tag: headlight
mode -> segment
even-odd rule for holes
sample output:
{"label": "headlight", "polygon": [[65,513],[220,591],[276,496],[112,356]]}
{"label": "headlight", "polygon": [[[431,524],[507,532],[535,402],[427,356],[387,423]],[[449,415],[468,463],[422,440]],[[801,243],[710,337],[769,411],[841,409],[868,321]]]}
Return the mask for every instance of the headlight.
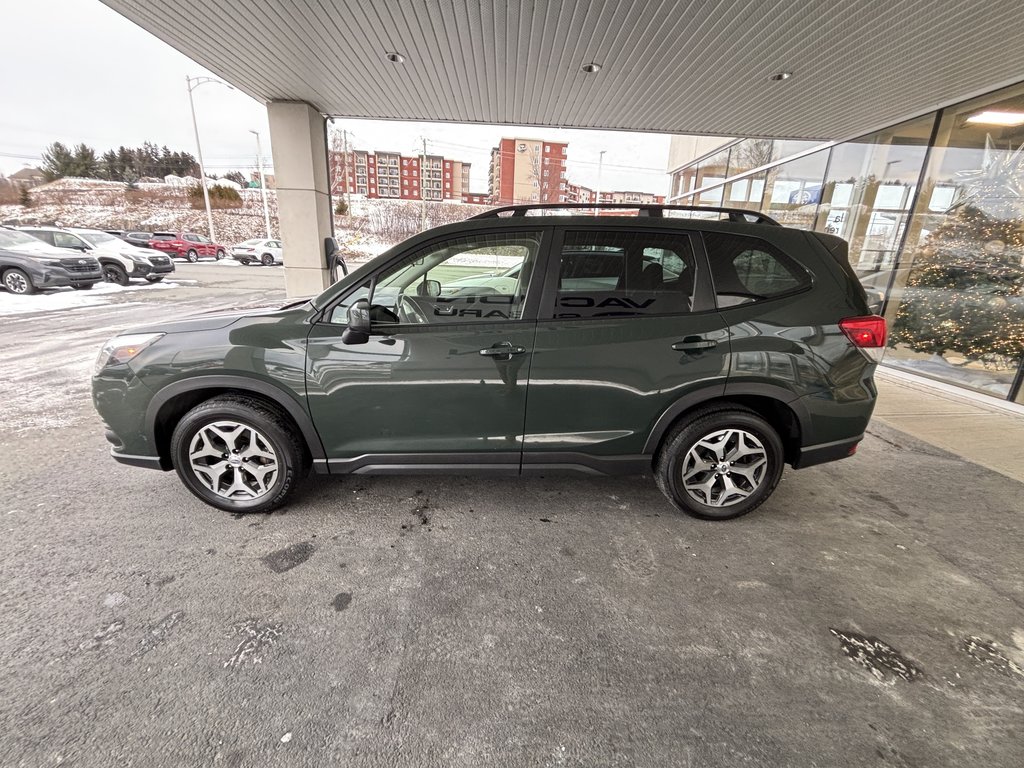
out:
{"label": "headlight", "polygon": [[151,264],[147,257],[138,254],[132,253],[123,253],[122,255],[128,258],[137,263],[146,264],[148,265]]}
{"label": "headlight", "polygon": [[44,265],[49,266],[62,266],[60,259],[56,258],[36,257],[36,261]]}
{"label": "headlight", "polygon": [[106,342],[100,352],[95,365],[93,375],[97,375],[107,366],[127,363],[165,334],[161,333],[150,333],[119,336],[113,338]]}

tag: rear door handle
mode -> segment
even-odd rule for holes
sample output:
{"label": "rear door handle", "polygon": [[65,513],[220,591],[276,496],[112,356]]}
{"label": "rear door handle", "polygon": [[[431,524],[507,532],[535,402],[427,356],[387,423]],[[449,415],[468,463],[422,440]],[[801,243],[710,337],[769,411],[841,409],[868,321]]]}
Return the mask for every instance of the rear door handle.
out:
{"label": "rear door handle", "polygon": [[479,355],[501,359],[508,360],[514,355],[522,354],[526,352],[526,348],[519,346],[514,346],[509,342],[505,341],[494,345],[488,348],[479,350]]}
{"label": "rear door handle", "polygon": [[698,336],[688,336],[681,341],[671,344],[672,349],[676,351],[689,351],[710,349],[717,346],[717,341]]}

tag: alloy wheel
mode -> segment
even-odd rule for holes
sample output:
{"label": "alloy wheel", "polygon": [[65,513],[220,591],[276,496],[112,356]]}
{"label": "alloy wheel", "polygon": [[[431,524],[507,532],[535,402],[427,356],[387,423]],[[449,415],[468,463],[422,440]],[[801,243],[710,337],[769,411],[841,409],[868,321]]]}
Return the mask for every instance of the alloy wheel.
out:
{"label": "alloy wheel", "polygon": [[204,486],[217,495],[226,499],[243,500],[260,498],[269,492],[277,479],[280,467],[277,454],[267,437],[251,426],[235,421],[222,420],[202,426],[191,439],[188,454],[190,467],[194,475]]}
{"label": "alloy wheel", "polygon": [[14,294],[24,294],[29,292],[29,286],[28,282],[23,275],[17,272],[11,271],[6,274],[4,278],[4,284],[7,290]]}
{"label": "alloy wheel", "polygon": [[689,496],[701,504],[712,507],[726,507],[739,503],[756,492],[764,480],[768,467],[768,454],[761,440],[751,432],[741,429],[729,428],[712,432],[696,442],[687,453],[681,467],[683,486]]}

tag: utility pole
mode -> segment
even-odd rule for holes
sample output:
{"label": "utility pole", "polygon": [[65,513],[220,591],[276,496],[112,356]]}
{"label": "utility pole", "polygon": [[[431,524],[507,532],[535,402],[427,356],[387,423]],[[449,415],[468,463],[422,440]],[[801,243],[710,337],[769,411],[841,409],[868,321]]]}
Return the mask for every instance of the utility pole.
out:
{"label": "utility pole", "polygon": [[[599,158],[597,176],[597,188],[595,192],[595,203],[600,206],[601,200],[601,179],[602,173],[603,157],[606,151],[603,150],[599,152]],[[595,215],[597,215],[597,210],[595,207]]]}
{"label": "utility pole", "polygon": [[427,139],[423,137],[422,142],[423,152],[420,167],[420,181],[421,203],[421,231],[426,231],[426,197],[425,186],[427,155]]}
{"label": "utility pole", "polygon": [[272,234],[267,195],[266,186],[266,180],[263,168],[260,134],[251,128],[249,132],[254,134],[256,138],[257,154],[257,165],[259,174],[265,222],[266,234],[267,239],[272,239]]}
{"label": "utility pole", "polygon": [[200,173],[206,211],[207,215],[210,240],[216,243],[206,175],[202,156],[201,147],[192,93],[194,89],[206,83],[212,82],[221,84],[233,90],[233,86],[215,78],[209,77],[194,77],[186,76],[186,80],[190,104],[191,114],[195,136]]}

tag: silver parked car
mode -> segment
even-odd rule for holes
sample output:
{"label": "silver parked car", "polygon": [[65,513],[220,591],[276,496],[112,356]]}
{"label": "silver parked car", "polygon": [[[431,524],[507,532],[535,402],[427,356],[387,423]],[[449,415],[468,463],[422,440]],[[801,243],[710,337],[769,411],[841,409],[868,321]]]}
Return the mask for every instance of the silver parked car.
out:
{"label": "silver parked car", "polygon": [[266,266],[277,264],[283,264],[283,255],[281,241],[274,239],[250,239],[231,247],[231,257],[245,265],[256,263]]}

